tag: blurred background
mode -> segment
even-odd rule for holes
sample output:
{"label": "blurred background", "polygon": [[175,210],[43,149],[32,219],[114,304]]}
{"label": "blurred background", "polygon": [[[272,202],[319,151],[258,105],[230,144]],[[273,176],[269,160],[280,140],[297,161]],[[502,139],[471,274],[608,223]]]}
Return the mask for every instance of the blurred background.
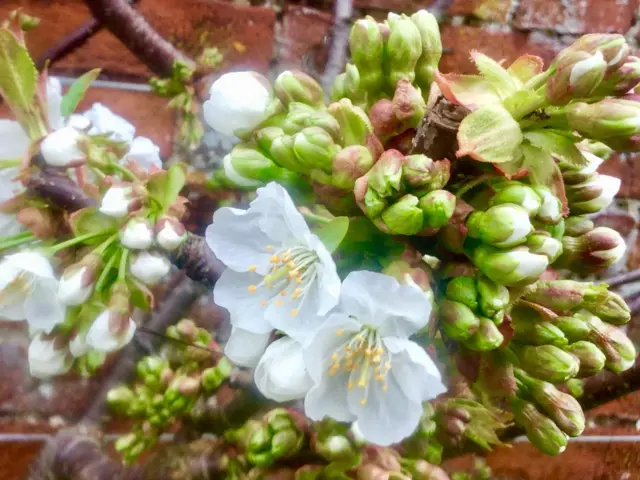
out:
{"label": "blurred background", "polygon": [[[582,34],[594,32],[624,34],[633,49],[640,39],[639,0],[353,0],[353,19],[369,14],[383,20],[389,11],[410,13],[425,7],[438,15],[445,50],[440,66],[441,71],[473,72],[468,53],[474,49],[509,63],[523,53],[538,55],[547,61]],[[140,0],[136,8],[162,36],[194,57],[207,48],[216,47],[223,58],[219,71],[252,69],[273,77],[283,70],[297,68],[319,76],[324,71],[333,25],[334,1],[280,1]],[[98,101],[136,125],[138,135],[149,137],[160,146],[163,158],[184,154],[174,147],[177,124],[174,112],[167,107],[167,99],[152,94],[147,81],[155,75],[112,34],[94,21],[83,0],[0,0],[0,19],[19,6],[42,21],[28,36],[27,44],[34,58],[43,59],[62,44],[75,46],[58,57],[48,71],[67,84],[78,75],[97,66],[104,70],[79,107],[80,112]],[[79,419],[100,388],[104,375],[86,379],[68,375],[49,383],[36,382],[28,374],[26,355],[28,338],[22,326],[0,321],[0,480],[22,478],[47,436]],[[496,478],[534,480],[551,479],[640,480],[640,391],[591,411],[585,436],[572,440],[565,454],[548,458],[523,440],[489,454],[487,460]],[[634,155],[615,155],[604,165],[601,172],[623,178],[617,203],[597,218],[595,223],[617,229],[629,242],[629,254],[618,271],[640,268],[640,241],[637,234],[640,220],[640,165]],[[189,151],[186,159],[199,171],[208,171],[231,147],[230,141],[207,131],[202,147]],[[204,326],[213,327],[225,316],[204,296],[188,315]],[[191,199],[207,222],[217,201],[206,193]],[[450,460],[444,467],[457,470],[472,465],[471,456]],[[630,323],[632,339],[640,343],[640,316]],[[73,45],[73,40],[83,33],[88,40]],[[0,118],[9,116],[7,109],[0,103]],[[110,425],[107,429],[117,435],[119,425]],[[640,291],[640,284],[626,287]]]}

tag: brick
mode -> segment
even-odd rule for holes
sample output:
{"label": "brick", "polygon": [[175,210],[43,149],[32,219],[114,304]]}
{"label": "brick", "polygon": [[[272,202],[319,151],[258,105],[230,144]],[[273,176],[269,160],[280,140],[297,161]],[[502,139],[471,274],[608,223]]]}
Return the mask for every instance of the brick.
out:
{"label": "brick", "polygon": [[377,9],[390,11],[398,13],[401,12],[412,13],[420,9],[427,8],[438,1],[436,0],[354,0],[354,5],[356,8],[371,9]]}
{"label": "brick", "polygon": [[560,33],[582,34],[595,32],[612,33],[610,32],[624,33],[632,26],[634,19],[635,0],[591,0],[569,1],[547,0],[521,0],[515,13],[514,24],[517,28],[550,30]]}
{"label": "brick", "polygon": [[[267,71],[271,58],[274,39],[275,13],[271,8],[238,5],[210,0],[185,0],[178,2],[171,0],[157,0],[153,2],[141,2],[140,11],[150,23],[166,38],[195,57],[206,47],[218,47],[225,56],[223,68],[242,68]],[[23,7],[25,11],[41,18],[40,27],[28,34],[28,44],[35,59],[91,17],[82,0],[61,0],[54,2],[43,0],[6,0],[0,7],[0,19],[15,7]],[[76,74],[100,66],[106,74],[118,77],[151,77],[151,71],[123,46],[110,32],[103,30],[94,35],[87,43],[54,65],[54,71]]]}
{"label": "brick", "polygon": [[452,16],[461,15],[465,16],[470,15],[486,21],[490,21],[506,23],[510,9],[512,8],[513,0],[454,0],[447,13]]}
{"label": "brick", "polygon": [[280,65],[283,69],[292,68],[300,68],[307,70],[305,66],[306,60],[313,62],[317,60],[318,64],[322,63],[317,57],[322,57],[326,50],[325,37],[329,34],[332,23],[332,17],[331,13],[308,7],[296,5],[288,5],[285,10],[283,20],[277,36],[278,51],[277,56]]}

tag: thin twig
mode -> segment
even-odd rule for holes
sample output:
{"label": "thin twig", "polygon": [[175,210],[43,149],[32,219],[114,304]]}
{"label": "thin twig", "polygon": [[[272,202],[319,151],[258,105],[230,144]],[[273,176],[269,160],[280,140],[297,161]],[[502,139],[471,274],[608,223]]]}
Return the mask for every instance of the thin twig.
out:
{"label": "thin twig", "polygon": [[347,51],[349,44],[350,20],[353,14],[353,7],[352,0],[335,0],[333,23],[330,39],[327,62],[321,80],[321,84],[325,92],[329,93],[336,77],[343,69],[346,62],[347,55]]}
{"label": "thin twig", "polygon": [[603,282],[607,283],[610,288],[614,288],[640,280],[640,269],[636,269],[608,278],[604,279]]}
{"label": "thin twig", "polygon": [[84,0],[96,19],[106,27],[144,64],[157,75],[166,77],[171,75],[173,65],[176,61],[180,61],[195,69],[195,62],[186,56],[165,39],[146,21],[144,17],[131,6],[127,0]]}
{"label": "thin twig", "polygon": [[92,18],[80,26],[68,35],[47,49],[36,61],[37,70],[43,70],[47,63],[50,66],[54,64],[82,46],[94,35],[104,27],[96,18]]}

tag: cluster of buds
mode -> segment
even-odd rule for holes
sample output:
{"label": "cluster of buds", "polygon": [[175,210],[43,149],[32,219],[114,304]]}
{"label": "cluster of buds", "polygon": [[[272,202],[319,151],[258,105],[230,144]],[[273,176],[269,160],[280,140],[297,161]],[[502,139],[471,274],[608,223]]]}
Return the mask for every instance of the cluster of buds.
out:
{"label": "cluster of buds", "polygon": [[378,23],[371,16],[356,21],[350,33],[350,46],[353,65],[347,65],[346,71],[335,79],[332,94],[333,99],[349,98],[355,103],[369,108],[390,92],[394,92],[399,81],[406,80],[427,96],[442,53],[442,47],[438,24],[434,16],[424,9],[410,16],[390,13],[385,23]]}
{"label": "cluster of buds", "polygon": [[540,186],[533,187],[514,181],[504,181],[491,186],[494,193],[490,199],[486,210],[473,212],[466,218],[465,225],[466,240],[465,245],[475,266],[488,277],[494,281],[508,286],[523,285],[536,281],[549,265],[556,261],[562,252],[562,244],[559,239],[554,237],[555,230],[554,226],[560,224],[562,220],[560,201],[546,187]]}
{"label": "cluster of buds", "polygon": [[439,301],[438,308],[440,324],[445,334],[450,338],[464,344],[467,348],[477,351],[484,351],[496,349],[502,345],[505,338],[498,327],[504,319],[504,313],[509,304],[510,296],[506,287],[491,280],[482,274],[478,274],[474,277],[460,276],[452,279],[447,285],[444,298]]}
{"label": "cluster of buds", "polygon": [[215,392],[231,374],[232,366],[226,357],[214,362],[213,353],[209,348],[215,345],[210,334],[205,330],[196,326],[194,322],[188,319],[184,319],[167,329],[167,336],[177,342],[167,342],[162,356],[146,356],[136,364],[136,380],[133,386],[119,385],[108,392],[107,401],[112,410],[125,417],[133,418],[137,421],[130,434],[123,437],[116,442],[116,448],[127,461],[133,461],[145,450],[154,444],[162,433],[183,416],[187,415],[201,396],[208,396]]}
{"label": "cluster of buds", "polygon": [[354,192],[355,198],[362,211],[368,216],[381,231],[391,234],[410,235],[432,235],[449,222],[454,212],[456,199],[452,193],[443,189],[449,179],[450,164],[448,160],[434,161],[422,154],[405,156],[397,150],[386,150],[368,173],[356,181]]}

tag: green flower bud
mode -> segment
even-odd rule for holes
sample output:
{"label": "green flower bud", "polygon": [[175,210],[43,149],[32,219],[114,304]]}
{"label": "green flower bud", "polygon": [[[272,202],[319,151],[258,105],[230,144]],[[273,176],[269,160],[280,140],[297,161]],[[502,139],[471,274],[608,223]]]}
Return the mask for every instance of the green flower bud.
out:
{"label": "green flower bud", "polygon": [[303,72],[299,71],[285,71],[278,76],[274,84],[274,91],[279,100],[286,106],[293,102],[298,102],[313,106],[324,106],[324,93],[319,83],[310,76]]}
{"label": "green flower bud", "polygon": [[287,457],[295,455],[299,451],[302,446],[304,437],[294,429],[290,428],[276,432],[271,440],[271,454],[275,457]]}
{"label": "green flower bud", "polygon": [[477,309],[478,305],[477,298],[478,294],[475,279],[471,277],[464,277],[460,276],[454,278],[448,283],[445,294],[447,299],[463,304],[473,311]]}
{"label": "green flower bud", "polygon": [[136,371],[138,376],[142,377],[150,375],[156,377],[160,377],[163,370],[167,365],[167,362],[163,358],[156,356],[146,356],[136,364]]}
{"label": "green flower bud", "polygon": [[368,115],[372,125],[375,135],[382,139],[387,139],[401,133],[403,128],[402,123],[396,116],[393,107],[393,103],[390,99],[383,98],[374,103],[369,110]]}
{"label": "green flower bud", "polygon": [[404,78],[413,83],[415,76],[415,66],[422,53],[422,40],[420,32],[418,28],[405,14],[396,18],[391,17],[387,20],[390,30],[390,34],[386,46],[385,57],[387,68],[389,86],[394,90],[398,81]]}
{"label": "green flower bud", "polygon": [[525,295],[524,299],[551,309],[558,312],[569,311],[581,308],[598,315],[604,314],[606,318],[620,318],[619,323],[624,323],[629,314],[628,308],[620,296],[608,290],[606,285],[597,285],[592,283],[569,280],[552,280],[538,282],[535,289]]}
{"label": "green flower bud", "polygon": [[117,439],[114,446],[117,452],[124,452],[130,450],[138,441],[138,436],[134,433],[129,433]]}
{"label": "green flower bud", "polygon": [[521,206],[531,216],[536,216],[542,204],[541,196],[531,187],[517,182],[506,182],[505,186],[498,189],[495,195],[490,199],[490,206],[505,204],[513,204]]}
{"label": "green flower bud", "polygon": [[339,126],[343,139],[343,146],[356,145],[364,145],[366,137],[373,132],[373,127],[365,112],[359,107],[353,105],[350,99],[344,98],[338,102],[332,103],[328,108],[329,114],[335,118]]}
{"label": "green flower bud", "polygon": [[585,426],[585,419],[583,411],[578,401],[569,394],[561,392],[553,385],[547,382],[530,379],[528,381],[531,396],[544,413],[549,416],[563,432],[572,437],[577,437],[583,433]]}
{"label": "green flower bud", "polygon": [[538,185],[531,188],[537,193],[541,200],[541,205],[536,215],[536,219],[548,225],[556,225],[562,218],[562,204],[559,198],[558,198],[546,187]]}
{"label": "green flower bud", "polygon": [[621,185],[621,180],[615,177],[594,173],[588,181],[580,184],[571,186],[567,188],[567,197],[569,201],[570,210],[572,215],[579,215],[599,212],[610,204],[619,190]]}
{"label": "green flower bud", "polygon": [[437,69],[442,53],[442,45],[438,23],[434,15],[426,10],[420,10],[411,16],[411,19],[417,27],[420,33],[422,42],[422,52],[415,67],[416,77],[415,81],[424,92],[428,92],[434,77],[434,73]]}
{"label": "green flower bud", "polygon": [[514,311],[512,314],[512,325],[515,329],[514,340],[522,344],[538,346],[543,345],[552,345],[561,347],[567,345],[568,341],[563,332],[559,327],[549,322],[538,322],[517,316]]}
{"label": "green flower bud", "polygon": [[479,303],[480,311],[486,316],[495,320],[501,320],[496,323],[501,323],[503,311],[507,308],[510,298],[508,289],[503,285],[495,282],[483,275],[479,275],[477,279],[477,288],[479,296]]}
{"label": "green flower bud", "polygon": [[377,22],[372,17],[368,16],[366,18],[357,20],[351,28],[350,37],[350,47],[352,60],[360,73],[360,84],[363,90],[370,92],[377,92],[383,87],[383,77],[382,66],[384,47],[384,41]]}
{"label": "green flower bud", "polygon": [[590,53],[584,51],[568,52],[556,66],[556,71],[549,80],[547,84],[546,95],[547,100],[553,105],[564,105],[575,99],[590,97],[603,80],[607,68],[607,64],[601,51]]}
{"label": "green flower bud", "polygon": [[442,189],[449,182],[451,163],[446,159],[436,162],[425,155],[421,154],[413,154],[405,157],[403,165],[403,176],[404,180],[411,189],[420,192],[427,192]]}
{"label": "green flower bud", "polygon": [[580,311],[570,316],[558,317],[553,324],[562,331],[570,343],[571,342],[576,342],[588,338],[589,334],[591,330],[588,323],[585,322],[585,319],[593,315],[586,311]]}
{"label": "green flower bud", "polygon": [[508,286],[524,285],[535,282],[546,269],[549,264],[547,256],[531,253],[527,247],[519,247],[508,250],[501,250],[487,246],[480,246],[473,251],[473,262],[480,270],[485,275],[495,282]]}
{"label": "green flower bud", "polygon": [[567,107],[566,115],[570,129],[578,131],[583,136],[601,141],[610,147],[622,152],[636,151],[639,145],[640,124],[637,119],[640,115],[640,103],[633,94],[622,98],[608,98],[592,104],[576,103]]}
{"label": "green flower bud", "polygon": [[324,437],[319,436],[313,444],[313,450],[325,459],[330,462],[353,459],[356,455],[356,451],[350,441],[345,435],[335,434]]}
{"label": "green flower bud", "polygon": [[271,126],[270,127],[266,127],[259,130],[255,133],[255,138],[259,148],[264,152],[271,155],[271,150],[273,143],[276,139],[285,135],[281,127]]}
{"label": "green flower bud", "polygon": [[119,386],[110,390],[107,394],[107,402],[110,408],[116,412],[123,414],[128,411],[133,403],[136,399],[136,395],[126,385],[119,385]]}
{"label": "green flower bud", "polygon": [[404,156],[396,150],[386,150],[372,168],[367,174],[368,180],[368,188],[375,190],[381,197],[391,197],[398,193],[402,187],[401,181],[402,179],[402,168]]}
{"label": "green flower bud", "polygon": [[340,146],[336,145],[330,135],[325,131],[318,127],[307,127],[293,137],[293,150],[299,162],[310,170],[315,169],[319,169],[327,173],[331,173],[333,157],[341,150]]}
{"label": "green flower bud", "polygon": [[592,220],[585,216],[569,216],[565,221],[565,235],[572,237],[577,237],[582,235],[592,230],[595,226]]}
{"label": "green flower bud", "polygon": [[365,147],[360,145],[353,145],[345,148],[338,152],[333,159],[332,172],[332,184],[343,189],[353,189],[356,180],[366,174],[372,168],[374,161],[369,150]]}
{"label": "green flower bud", "polygon": [[594,93],[594,96],[623,96],[635,88],[640,82],[640,58],[633,56],[629,56],[624,64],[619,68],[606,77],[602,83]]}
{"label": "green flower bud", "polygon": [[449,477],[445,471],[441,468],[428,462],[428,461],[419,459],[411,463],[408,468],[411,474],[411,478],[414,480],[449,480]]}
{"label": "green flower bud", "polygon": [[333,102],[337,101],[343,98],[348,98],[350,97],[347,91],[346,84],[346,72],[340,73],[342,74],[337,75],[332,86],[330,96],[330,100]]}
{"label": "green flower bud", "polygon": [[491,319],[484,317],[480,317],[480,324],[478,329],[474,335],[464,342],[465,346],[474,351],[486,351],[493,350],[501,346],[504,341],[504,337],[496,325]]}
{"label": "green flower bud", "polygon": [[578,273],[583,272],[596,272],[613,265],[622,259],[626,251],[626,243],[620,234],[616,231],[607,227],[597,227],[577,238],[573,237],[564,237],[562,241],[563,247],[563,253],[558,261],[558,265],[562,268],[570,268]]}
{"label": "green flower bud", "polygon": [[536,378],[553,383],[557,383],[564,382],[578,374],[580,365],[578,359],[574,356],[553,345],[542,345],[540,346],[524,346],[516,350],[521,367]]}
{"label": "green flower bud", "polygon": [[596,345],[590,342],[582,340],[565,347],[565,351],[569,352],[578,358],[580,363],[580,368],[579,375],[582,377],[587,377],[595,374],[602,370],[605,366],[606,360],[606,356],[600,351]]}
{"label": "green flower bud", "polygon": [[441,228],[447,224],[455,211],[456,199],[455,195],[448,191],[444,190],[435,190],[424,195],[419,201],[419,205],[424,215],[424,221],[423,228],[431,230],[436,230]]}
{"label": "green flower bud", "polygon": [[589,339],[599,347],[606,357],[606,368],[615,373],[620,373],[628,369],[635,364],[636,356],[636,351],[632,341],[626,335],[622,330],[604,323],[594,322],[590,325],[592,329]]}
{"label": "green flower bud", "polygon": [[590,311],[604,321],[613,325],[623,325],[630,321],[631,315],[630,309],[625,300],[619,294],[606,290],[602,290],[599,295],[595,295],[595,298],[589,298],[586,307]]}
{"label": "green flower bud", "polygon": [[393,112],[397,119],[405,125],[416,129],[425,114],[426,108],[426,104],[419,90],[414,87],[408,79],[402,78],[397,82],[394,95],[392,101]]}
{"label": "green flower bud", "polygon": [[254,188],[270,181],[280,179],[283,175],[283,170],[280,168],[271,160],[255,148],[245,144],[238,144],[233,149],[223,160],[224,171],[229,181],[239,187]]}
{"label": "green flower bud", "polygon": [[415,235],[423,229],[423,213],[419,206],[420,200],[413,195],[407,194],[398,200],[382,212],[381,216],[382,220],[391,233],[403,235]]}
{"label": "green flower bud", "polygon": [[469,307],[461,303],[453,301],[444,298],[439,304],[438,311],[441,325],[446,335],[454,340],[463,341],[469,339],[480,328],[480,320]]}
{"label": "green flower bud", "polygon": [[559,241],[551,237],[551,235],[546,232],[536,232],[528,237],[526,244],[530,251],[532,253],[544,255],[548,258],[550,264],[553,264],[557,258],[561,255],[563,248],[563,244]]}
{"label": "green flower bud", "polygon": [[485,211],[477,211],[471,214],[466,223],[469,236],[480,240],[485,243],[498,247],[511,247],[524,242],[529,234],[534,230],[529,218],[529,215],[525,209],[515,204],[502,204],[491,207]]}
{"label": "green flower bud", "polygon": [[626,61],[630,50],[623,35],[615,34],[588,34],[582,36],[571,45],[559,53],[552,63],[552,66],[556,66],[561,62],[565,61],[565,57],[577,51],[581,51],[589,53],[601,52],[607,65],[607,73],[613,72],[623,65]]}
{"label": "green flower bud", "polygon": [[271,156],[278,165],[291,171],[301,173],[305,173],[309,169],[299,161],[294,152],[294,140],[292,136],[287,135],[283,135],[273,139],[270,149]]}
{"label": "green flower bud", "polygon": [[513,409],[516,422],[524,428],[528,439],[535,446],[544,453],[548,455],[556,455],[564,451],[568,443],[568,437],[556,424],[553,420],[540,413],[532,403],[526,402],[519,399],[515,399]]}

